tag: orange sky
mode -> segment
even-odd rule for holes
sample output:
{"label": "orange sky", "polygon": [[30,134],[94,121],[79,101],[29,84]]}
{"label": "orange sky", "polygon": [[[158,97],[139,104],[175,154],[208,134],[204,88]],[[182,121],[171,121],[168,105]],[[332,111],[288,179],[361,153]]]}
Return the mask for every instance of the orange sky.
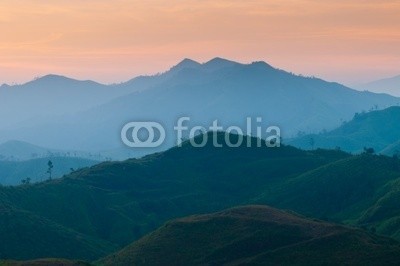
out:
{"label": "orange sky", "polygon": [[277,67],[302,74],[319,76],[326,79],[351,84],[400,74],[400,0],[263,0],[146,0],[39,0],[2,0],[0,6],[0,83],[24,82],[49,73],[55,73],[81,79],[93,79],[105,83],[120,82],[141,74],[148,74],[164,71],[183,58],[187,57],[203,62],[217,56],[245,62],[263,60]]}

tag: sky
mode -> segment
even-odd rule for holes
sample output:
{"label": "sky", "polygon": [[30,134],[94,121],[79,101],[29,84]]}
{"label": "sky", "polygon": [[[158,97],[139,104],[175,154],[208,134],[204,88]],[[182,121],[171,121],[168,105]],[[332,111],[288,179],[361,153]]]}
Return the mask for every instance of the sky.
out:
{"label": "sky", "polygon": [[23,83],[37,77],[52,73],[79,79],[90,79],[105,83],[118,83],[137,76],[164,72],[184,58],[205,62],[217,56],[245,63],[263,60],[276,67],[300,74],[316,76],[332,81],[353,85],[400,74],[400,0],[253,0],[139,0],[1,0],[0,8],[0,83]]}

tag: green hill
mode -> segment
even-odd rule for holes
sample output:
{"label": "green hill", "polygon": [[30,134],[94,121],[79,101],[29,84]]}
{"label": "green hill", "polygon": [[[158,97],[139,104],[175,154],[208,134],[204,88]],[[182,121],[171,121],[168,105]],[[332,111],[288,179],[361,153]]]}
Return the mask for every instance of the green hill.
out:
{"label": "green hill", "polygon": [[[308,152],[285,146],[277,149],[265,148],[245,148],[215,148],[210,145],[202,149],[194,148],[187,143],[181,148],[175,148],[163,153],[123,162],[108,162],[75,172],[59,180],[26,186],[0,188],[0,207],[5,204],[30,213],[68,229],[90,239],[101,239],[103,242],[122,247],[141,237],[170,219],[198,213],[207,213],[245,203],[267,190],[274,184],[332,162],[350,156],[340,151],[318,151]],[[19,259],[28,259],[53,256],[55,254],[32,253],[19,248],[19,242],[15,239],[7,244],[7,250],[0,250],[3,258],[14,259],[17,253]],[[92,259],[89,252],[86,257],[77,257],[71,255],[65,258]],[[39,238],[45,242],[47,238],[44,230],[43,236],[37,235],[33,240]],[[59,245],[60,251],[69,249],[62,241]],[[47,245],[52,246],[52,242],[48,240]],[[0,215],[0,221],[6,218]]]}
{"label": "green hill", "polygon": [[[362,152],[364,147],[370,147],[374,148],[376,152],[381,152],[396,143],[398,144],[400,140],[400,124],[397,122],[400,121],[400,107],[391,107],[380,111],[374,111],[355,115],[353,119],[334,130],[321,134],[307,135],[289,141],[288,143],[297,147],[305,149],[309,149],[315,147],[332,149],[338,147],[349,152]],[[386,151],[385,154],[392,155],[397,148],[391,147],[392,152]]]}
{"label": "green hill", "polygon": [[[392,200],[398,190],[400,179],[400,161],[394,158],[363,154],[334,162],[293,178],[288,179],[274,187],[272,192],[267,192],[258,198],[257,202],[270,204],[280,208],[287,208],[304,214],[323,219],[343,222],[361,226],[366,226],[383,234],[390,235],[399,239],[397,233],[400,228],[393,227],[389,229],[384,223],[398,216],[400,209]],[[380,210],[380,219],[372,219],[372,214],[376,212]]]}
{"label": "green hill", "polygon": [[[396,206],[400,177],[400,159],[366,154],[353,156],[338,150],[322,150],[304,151],[288,146],[277,148],[255,147],[256,139],[252,139],[254,145],[248,149],[245,143],[240,148],[214,148],[211,143],[202,149],[191,147],[187,141],[181,148],[176,147],[165,152],[122,162],[107,162],[74,172],[61,179],[25,186],[0,188],[0,209],[11,209],[29,216],[21,218],[12,230],[3,229],[4,238],[9,239],[6,245],[0,246],[0,259],[32,259],[44,257],[59,257],[89,260],[96,259],[108,252],[116,251],[149,233],[169,220],[190,215],[213,212],[240,205],[261,204],[292,210],[311,217],[359,226],[399,239],[399,222],[400,208]],[[19,230],[23,232],[40,232],[31,236],[28,241],[41,243],[37,249],[21,249],[19,239],[13,235]],[[0,224],[7,224],[7,215],[0,215]],[[66,239],[53,244],[58,234]],[[31,225],[31,216],[38,221]],[[225,137],[222,132],[218,138]],[[54,249],[45,249],[46,245]]]}
{"label": "green hill", "polygon": [[5,204],[0,204],[0,233],[1,237],[0,246],[0,259],[20,259],[50,257],[56,257],[76,259],[83,258],[97,258],[105,255],[114,250],[115,246],[110,243],[94,237],[89,237],[48,219],[24,210],[19,210]]}
{"label": "green hill", "polygon": [[236,265],[398,265],[400,261],[400,247],[398,243],[387,238],[379,237],[361,230],[309,219],[293,214],[264,206],[245,206],[211,214],[191,216],[169,222],[154,232],[135,242],[122,250],[98,262],[98,265]]}

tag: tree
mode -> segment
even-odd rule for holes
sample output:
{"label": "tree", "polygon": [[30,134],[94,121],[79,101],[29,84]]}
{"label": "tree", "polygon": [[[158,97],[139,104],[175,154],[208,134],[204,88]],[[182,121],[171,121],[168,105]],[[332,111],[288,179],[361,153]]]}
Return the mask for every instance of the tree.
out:
{"label": "tree", "polygon": [[309,141],[310,147],[311,145],[312,150],[314,150],[315,141],[313,137],[310,137]]}
{"label": "tree", "polygon": [[21,183],[25,185],[29,185],[31,181],[31,178],[27,177],[26,179],[21,180]]}
{"label": "tree", "polygon": [[367,154],[374,154],[375,152],[376,151],[372,148],[370,148],[364,147],[364,153]]}
{"label": "tree", "polygon": [[49,175],[49,180],[52,180],[52,171],[54,166],[53,165],[52,161],[49,160],[47,166],[48,164],[48,169],[46,173],[50,174]]}

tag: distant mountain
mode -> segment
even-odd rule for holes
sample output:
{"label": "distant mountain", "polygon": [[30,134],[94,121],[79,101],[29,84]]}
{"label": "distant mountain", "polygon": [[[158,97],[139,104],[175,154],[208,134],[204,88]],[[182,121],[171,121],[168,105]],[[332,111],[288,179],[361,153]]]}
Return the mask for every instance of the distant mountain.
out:
{"label": "distant mountain", "polygon": [[380,153],[388,156],[392,156],[394,155],[399,156],[400,154],[400,140],[396,142],[389,145],[381,151],[380,152]]}
{"label": "distant mountain", "polygon": [[75,157],[44,157],[23,161],[0,161],[0,185],[20,185],[22,181],[29,178],[31,183],[43,181],[47,180],[49,176],[46,172],[48,168],[47,164],[50,159],[54,166],[52,174],[54,178],[59,178],[63,176],[81,168],[89,167],[98,163],[98,161],[91,160]]}
{"label": "distant mountain", "polygon": [[355,115],[353,119],[334,130],[320,134],[316,134],[301,136],[287,142],[291,145],[306,149],[317,148],[332,148],[339,147],[345,151],[358,153],[363,151],[364,147],[372,147],[377,152],[381,152],[388,155],[393,155],[398,150],[400,139],[400,107],[391,107],[384,110],[368,112]]}
{"label": "distant mountain", "polygon": [[78,112],[84,110],[88,107],[103,103],[109,100],[112,94],[110,89],[103,85],[90,81],[79,81],[56,75],[48,75],[22,85],[8,86],[2,86],[0,89],[0,116],[2,123],[0,127],[3,129],[18,126],[31,125],[35,125],[36,121],[41,121],[44,119],[50,119],[55,115]]}
{"label": "distant mountain", "polygon": [[41,158],[60,157],[81,158],[90,160],[95,161],[102,161],[107,160],[111,158],[118,160],[122,155],[124,158],[129,157],[129,153],[125,154],[119,151],[114,151],[112,150],[93,153],[77,150],[63,150],[51,149],[34,145],[23,141],[11,140],[0,144],[0,161],[24,161]]}
{"label": "distant mountain", "polygon": [[183,69],[197,69],[201,67],[201,64],[193,60],[186,58],[183,60],[175,66],[170,69],[170,72],[177,72],[182,70]]}
{"label": "distant mountain", "polygon": [[0,129],[31,126],[35,126],[44,122],[54,120],[55,116],[73,114],[107,102],[114,98],[137,91],[143,90],[146,85],[141,83],[140,78],[123,84],[105,85],[89,80],[85,81],[77,80],[58,75],[47,75],[24,84],[11,86],[3,84],[0,88],[0,120],[2,121]]}
{"label": "distant mountain", "polygon": [[55,150],[43,148],[26,142],[21,141],[17,141],[11,140],[13,141],[8,141],[4,143],[0,144],[0,160],[26,160],[33,159],[39,157],[43,157],[48,156],[52,153],[56,152]]}
{"label": "distant mountain", "polygon": [[400,244],[390,239],[381,237],[356,229],[305,218],[301,216],[264,206],[244,206],[216,213],[186,217],[169,222],[154,232],[135,242],[121,251],[107,257],[99,262],[100,265],[225,265],[323,265],[327,264],[338,265],[396,265],[400,263]]}
{"label": "distant mountain", "polygon": [[[298,131],[313,132],[336,127],[343,121],[351,119],[355,113],[375,107],[382,108],[398,104],[400,99],[387,95],[356,91],[336,83],[330,83],[319,79],[299,76],[274,68],[263,61],[250,64],[241,64],[221,58],[216,58],[203,64],[186,59],[165,73],[151,77],[144,77],[130,81],[140,83],[143,90],[136,90],[131,94],[126,94],[109,102],[72,116],[61,116],[39,126],[26,126],[14,130],[2,131],[0,141],[12,138],[22,140],[39,145],[58,149],[111,150],[124,149],[120,139],[120,131],[125,123],[131,121],[159,121],[166,127],[168,138],[166,144],[157,150],[138,150],[138,154],[148,153],[169,148],[176,142],[173,127],[180,116],[188,116],[192,119],[188,126],[202,125],[208,128],[214,120],[218,119],[225,130],[228,126],[237,125],[245,129],[246,117],[253,117],[253,126],[255,131],[256,117],[263,117],[262,126],[269,125],[280,126],[285,137],[294,136]],[[117,90],[130,82],[114,87]]]}
{"label": "distant mountain", "polygon": [[383,79],[375,81],[362,85],[358,86],[358,88],[378,93],[385,93],[393,95],[399,97],[400,95],[400,75],[390,78]]}

